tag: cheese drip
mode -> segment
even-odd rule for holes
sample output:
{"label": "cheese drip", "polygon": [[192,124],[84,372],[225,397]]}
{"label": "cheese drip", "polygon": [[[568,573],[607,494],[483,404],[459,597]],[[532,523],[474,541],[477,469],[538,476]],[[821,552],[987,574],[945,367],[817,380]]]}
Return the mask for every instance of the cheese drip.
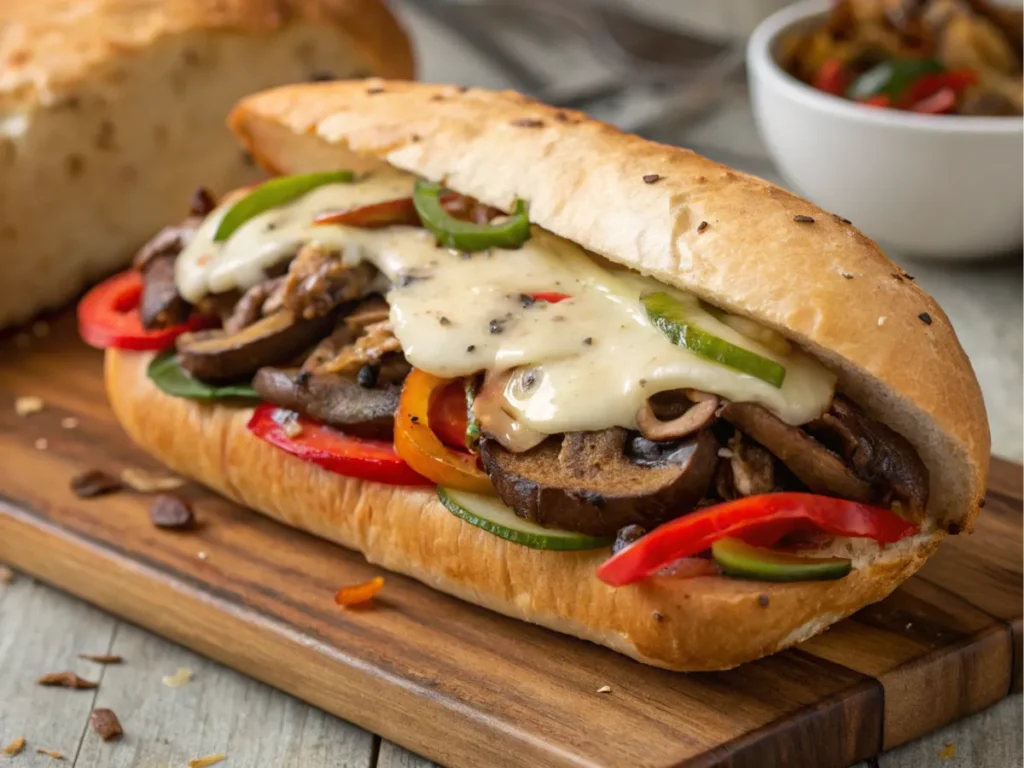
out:
{"label": "cheese drip", "polygon": [[[370,261],[393,285],[386,297],[394,330],[411,365],[439,376],[452,377],[519,367],[530,374],[513,376],[505,389],[511,412],[527,426],[546,434],[604,429],[613,425],[636,429],[635,415],[649,397],[664,390],[695,388],[735,401],[757,402],[789,424],[799,425],[818,417],[829,405],[837,378],[812,357],[796,349],[784,356],[745,336],[705,311],[696,298],[643,275],[602,267],[576,244],[536,227],[523,247],[466,254],[438,247],[428,231],[410,227],[366,229],[312,223],[317,214],[411,196],[415,177],[394,170],[374,174],[357,183],[327,185],[245,222],[226,242],[216,243],[212,237],[231,200],[210,214],[176,262],[176,281],[182,296],[193,303],[207,294],[246,289],[265,279],[267,270],[293,255],[304,243],[316,243],[339,249],[347,262]],[[640,297],[655,291],[667,291],[686,305],[695,323],[712,334],[786,366],[786,377],[781,388],[698,356],[670,342],[649,320]],[[558,292],[572,297],[557,303],[532,302],[529,293]]]}

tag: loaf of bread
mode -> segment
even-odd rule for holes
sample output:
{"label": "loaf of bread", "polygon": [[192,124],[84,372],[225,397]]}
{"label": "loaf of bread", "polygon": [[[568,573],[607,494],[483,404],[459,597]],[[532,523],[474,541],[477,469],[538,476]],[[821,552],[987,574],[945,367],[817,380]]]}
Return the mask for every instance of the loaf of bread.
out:
{"label": "loaf of bread", "polygon": [[225,113],[243,95],[278,84],[374,74],[384,77],[410,77],[414,71],[409,40],[381,0],[80,0],[4,0],[0,5],[0,329],[26,320],[40,311],[68,301],[92,281],[126,264],[137,246],[168,221],[182,217],[198,180],[217,193],[252,181],[262,175],[224,126]]}

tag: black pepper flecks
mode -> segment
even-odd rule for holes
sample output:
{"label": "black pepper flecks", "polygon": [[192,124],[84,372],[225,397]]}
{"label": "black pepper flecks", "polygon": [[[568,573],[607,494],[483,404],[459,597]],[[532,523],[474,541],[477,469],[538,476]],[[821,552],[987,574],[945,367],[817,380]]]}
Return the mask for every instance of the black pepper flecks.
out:
{"label": "black pepper flecks", "polygon": [[841,273],[841,274],[843,278],[849,280],[851,280],[855,277],[851,274],[847,273]]}
{"label": "black pepper flecks", "polygon": [[523,293],[519,295],[519,299],[520,305],[524,308],[530,308],[535,304],[536,300],[534,297],[528,294]]}
{"label": "black pepper flecks", "polygon": [[496,318],[491,320],[490,321],[488,326],[490,334],[501,334],[505,329],[505,323],[508,322],[504,319]]}
{"label": "black pepper flecks", "polygon": [[647,383],[647,379],[642,378],[640,379],[639,379],[638,383],[641,388],[645,387]]}
{"label": "black pepper flecks", "polygon": [[467,346],[466,350],[469,354],[475,351],[476,347],[475,345],[471,345]]}
{"label": "black pepper flecks", "polygon": [[647,174],[642,177],[643,181],[647,184],[653,184],[664,178],[660,175],[655,173],[656,174]]}
{"label": "black pepper flecks", "polygon": [[769,607],[770,599],[767,594],[760,594],[757,599],[758,605],[763,608]]}
{"label": "black pepper flecks", "polygon": [[311,375],[308,370],[301,370],[297,375],[295,381],[296,385],[300,387],[307,387]]}
{"label": "black pepper flecks", "polygon": [[442,315],[439,319],[439,323],[443,326],[447,326],[451,325],[451,320],[447,317]]}
{"label": "black pepper flecks", "polygon": [[583,339],[583,344],[589,346],[593,345],[593,338],[591,337],[587,337]]}
{"label": "black pepper flecks", "polygon": [[814,223],[814,218],[810,216],[806,215],[794,215],[794,221],[798,223]]}
{"label": "black pepper flecks", "polygon": [[535,374],[532,370],[524,375],[523,380],[523,385],[526,390],[532,388],[536,380]]}
{"label": "black pepper flecks", "polygon": [[652,617],[656,622],[661,623],[664,617],[659,611],[655,611],[652,613]]}
{"label": "black pepper flecks", "polygon": [[410,421],[413,423],[418,423],[419,421],[419,417],[414,415],[410,417]]}
{"label": "black pepper flecks", "polygon": [[923,312],[918,315],[919,319],[927,325],[932,325],[932,319],[928,312]]}
{"label": "black pepper flecks", "polygon": [[379,375],[379,367],[369,363],[362,366],[359,371],[357,377],[357,382],[361,387],[368,388],[372,388],[376,386]]}
{"label": "black pepper flecks", "polygon": [[701,221],[697,228],[697,233],[703,233],[707,229],[709,225],[707,221]]}
{"label": "black pepper flecks", "polygon": [[605,505],[605,499],[603,495],[599,493],[591,491],[586,491],[581,494],[584,501],[599,509],[603,508]]}

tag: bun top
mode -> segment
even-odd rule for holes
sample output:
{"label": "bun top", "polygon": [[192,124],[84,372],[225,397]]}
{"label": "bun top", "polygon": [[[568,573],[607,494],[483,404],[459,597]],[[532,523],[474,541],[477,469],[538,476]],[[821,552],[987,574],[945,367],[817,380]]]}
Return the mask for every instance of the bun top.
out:
{"label": "bun top", "polygon": [[275,173],[293,173],[343,167],[365,170],[382,161],[508,211],[515,198],[529,200],[531,221],[606,258],[693,293],[713,305],[771,327],[807,349],[839,375],[839,388],[863,408],[910,440],[931,472],[930,515],[950,530],[970,530],[983,496],[990,449],[988,423],[978,382],[948,320],[934,300],[850,223],[768,182],[703,158],[690,150],[650,142],[573,111],[551,108],[516,93],[412,83],[369,80],[283,87],[248,97],[238,104],[228,120],[232,130],[261,163]]}
{"label": "bun top", "polygon": [[149,47],[175,35],[215,31],[262,35],[273,34],[295,20],[333,26],[365,65],[367,73],[387,77],[409,77],[413,75],[413,56],[408,38],[381,0],[163,0],[144,2],[137,0],[3,0],[0,4],[0,110],[19,109],[59,101],[60,94],[95,76],[115,83],[119,75],[108,62]]}

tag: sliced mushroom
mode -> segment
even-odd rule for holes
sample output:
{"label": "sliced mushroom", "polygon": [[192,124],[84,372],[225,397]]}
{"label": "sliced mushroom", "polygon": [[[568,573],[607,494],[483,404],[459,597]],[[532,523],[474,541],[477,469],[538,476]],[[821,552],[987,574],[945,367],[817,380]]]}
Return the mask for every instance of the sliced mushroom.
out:
{"label": "sliced mushroom", "polygon": [[138,269],[143,270],[152,260],[162,256],[176,256],[189,244],[202,221],[201,217],[191,216],[176,224],[166,226],[140,248],[133,260],[133,266]]}
{"label": "sliced mushroom", "polygon": [[302,379],[297,378],[298,371],[266,367],[258,370],[252,384],[262,398],[284,408],[302,413],[318,421],[341,429],[347,433],[371,439],[390,439],[393,433],[394,415],[397,409],[401,386],[395,383],[368,388],[342,376],[331,374],[314,374]]}
{"label": "sliced mushroom", "polygon": [[342,303],[356,299],[367,294],[378,273],[373,265],[363,261],[351,267],[342,260],[338,252],[316,243],[310,243],[303,246],[290,264],[283,295],[284,307],[299,317],[310,318],[326,314]]}
{"label": "sliced mushroom", "polygon": [[264,315],[264,311],[271,296],[284,282],[283,276],[266,280],[254,286],[245,292],[234,307],[230,316],[224,323],[224,330],[230,334],[236,333],[246,327],[256,322]]}
{"label": "sliced mushroom", "polygon": [[181,335],[176,343],[180,364],[196,378],[211,382],[235,380],[250,376],[261,367],[286,363],[329,331],[334,323],[334,316],[322,316],[307,320],[295,318],[290,312],[283,311],[262,319],[233,335],[221,330],[203,331]]}
{"label": "sliced mushroom", "polygon": [[762,447],[744,439],[741,433],[737,431],[733,438],[729,440],[728,473],[733,494],[731,498],[765,494],[775,490],[775,460],[771,453]]}
{"label": "sliced mushroom", "polygon": [[187,319],[191,311],[190,305],[182,298],[178,292],[175,280],[175,268],[176,254],[158,256],[148,261],[143,268],[143,289],[139,308],[142,325],[146,329],[163,328],[180,323]]}
{"label": "sliced mushroom", "polygon": [[718,445],[710,430],[705,430],[693,439],[672,445],[647,441],[642,437],[629,440],[625,429],[614,428],[597,432],[568,433],[559,440],[553,437],[527,453],[513,454],[491,438],[480,441],[483,464],[502,500],[520,516],[541,525],[583,532],[592,535],[612,535],[621,528],[633,523],[648,528],[693,509],[707,491],[715,468]]}
{"label": "sliced mushroom", "polygon": [[847,400],[841,397],[836,397],[827,413],[807,426],[810,432],[827,444],[835,448],[849,463],[858,475],[872,485],[875,500],[886,504],[896,499],[907,506],[915,518],[923,513],[929,497],[929,472],[911,444],[903,437],[887,426],[866,416]]}
{"label": "sliced mushroom", "polygon": [[729,403],[721,410],[723,418],[766,448],[787,466],[799,480],[814,492],[865,502],[872,501],[872,486],[860,478],[837,456],[801,429],[784,423],[759,405],[748,403]]}
{"label": "sliced mushroom", "polygon": [[636,415],[637,426],[641,434],[650,441],[662,441],[682,439],[707,427],[715,420],[719,402],[715,396],[709,396],[689,407],[680,415],[667,421],[660,419],[652,402],[654,398],[648,399]]}
{"label": "sliced mushroom", "polygon": [[507,400],[504,393],[509,380],[515,373],[514,369],[497,374],[489,373],[485,376],[484,383],[473,402],[473,413],[484,436],[492,438],[512,453],[522,453],[530,450],[541,444],[549,436],[526,426],[507,410]]}

